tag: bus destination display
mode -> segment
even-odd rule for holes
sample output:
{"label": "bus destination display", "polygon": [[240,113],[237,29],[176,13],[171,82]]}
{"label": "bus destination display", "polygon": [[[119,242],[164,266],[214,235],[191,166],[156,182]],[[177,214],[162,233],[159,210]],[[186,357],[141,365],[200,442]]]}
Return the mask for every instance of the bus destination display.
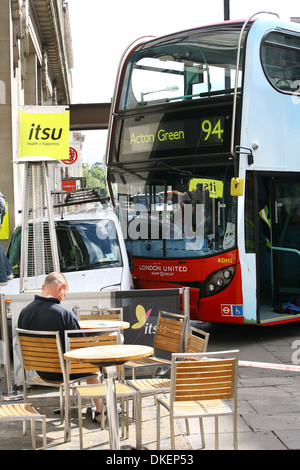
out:
{"label": "bus destination display", "polygon": [[163,119],[148,120],[148,122],[142,124],[131,119],[125,119],[121,141],[121,155],[129,155],[135,153],[163,152],[173,150],[181,150],[205,148],[223,146],[226,129],[226,125],[229,120],[229,116],[221,115],[216,116],[207,116],[196,119],[188,117],[181,119],[172,119],[168,116],[163,116]]}

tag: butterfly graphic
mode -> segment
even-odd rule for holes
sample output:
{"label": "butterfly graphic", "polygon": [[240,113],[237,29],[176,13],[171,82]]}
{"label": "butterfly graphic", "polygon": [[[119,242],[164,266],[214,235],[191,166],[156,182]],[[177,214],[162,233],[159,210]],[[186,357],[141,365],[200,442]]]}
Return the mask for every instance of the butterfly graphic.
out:
{"label": "butterfly graphic", "polygon": [[153,304],[147,307],[147,312],[145,309],[142,305],[138,304],[136,308],[135,314],[138,321],[138,322],[132,325],[131,328],[133,329],[137,329],[142,328],[145,324],[151,313]]}

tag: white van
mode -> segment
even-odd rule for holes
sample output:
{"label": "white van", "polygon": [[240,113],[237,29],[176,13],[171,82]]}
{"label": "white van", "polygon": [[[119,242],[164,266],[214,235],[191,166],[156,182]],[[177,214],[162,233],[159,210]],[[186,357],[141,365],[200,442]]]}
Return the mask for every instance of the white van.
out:
{"label": "white van", "polygon": [[[91,210],[55,215],[55,222],[60,270],[66,276],[69,286],[69,292],[96,292],[108,290],[132,290],[133,285],[128,258],[120,226],[117,218],[112,209],[104,209],[99,207]],[[21,226],[16,226],[7,253],[8,258],[13,270],[14,278],[8,282],[7,286],[1,286],[1,294],[19,294],[21,231]],[[45,259],[46,272],[51,271],[47,267],[46,252]],[[29,241],[32,228],[29,223]],[[30,251],[33,257],[34,245]],[[43,231],[48,230],[46,224]],[[27,265],[30,266],[30,258]]]}

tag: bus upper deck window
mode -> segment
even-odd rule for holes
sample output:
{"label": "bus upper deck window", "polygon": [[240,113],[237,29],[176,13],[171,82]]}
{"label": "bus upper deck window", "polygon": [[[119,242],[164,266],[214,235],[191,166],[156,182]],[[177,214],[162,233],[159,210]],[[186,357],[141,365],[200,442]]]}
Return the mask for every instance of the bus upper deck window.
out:
{"label": "bus upper deck window", "polygon": [[271,85],[280,92],[290,93],[294,93],[300,83],[300,36],[275,31],[271,31],[264,39],[261,49],[261,59],[264,72]]}
{"label": "bus upper deck window", "polygon": [[[235,78],[238,46],[240,31],[240,25],[226,25],[218,28],[204,28],[183,32],[178,35],[153,40],[142,45],[128,56],[118,106],[119,110],[124,110],[176,102],[205,99],[214,96],[219,96],[232,93],[235,85]],[[238,88],[242,84],[243,46],[242,42],[240,66],[238,77]]]}

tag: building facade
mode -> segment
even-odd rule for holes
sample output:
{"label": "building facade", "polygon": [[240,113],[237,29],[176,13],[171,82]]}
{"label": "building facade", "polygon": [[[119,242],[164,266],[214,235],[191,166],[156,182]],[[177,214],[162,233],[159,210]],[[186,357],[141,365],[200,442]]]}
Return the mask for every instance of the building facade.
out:
{"label": "building facade", "polygon": [[[1,170],[0,175],[0,190],[5,196],[8,203],[10,236],[16,223],[20,222],[20,212],[23,206],[23,181],[24,165],[15,163],[18,159],[18,118],[20,108],[24,106],[44,106],[67,105],[71,103],[72,78],[71,73],[73,66],[72,46],[68,10],[68,4],[62,0],[1,0],[0,5],[0,151]],[[71,171],[58,164],[53,164],[51,170],[51,179],[52,189],[61,189],[60,180]],[[75,136],[77,148],[82,146],[82,140],[78,132]],[[8,240],[2,240],[1,244],[5,250]],[[78,176],[76,173],[70,176]]]}

